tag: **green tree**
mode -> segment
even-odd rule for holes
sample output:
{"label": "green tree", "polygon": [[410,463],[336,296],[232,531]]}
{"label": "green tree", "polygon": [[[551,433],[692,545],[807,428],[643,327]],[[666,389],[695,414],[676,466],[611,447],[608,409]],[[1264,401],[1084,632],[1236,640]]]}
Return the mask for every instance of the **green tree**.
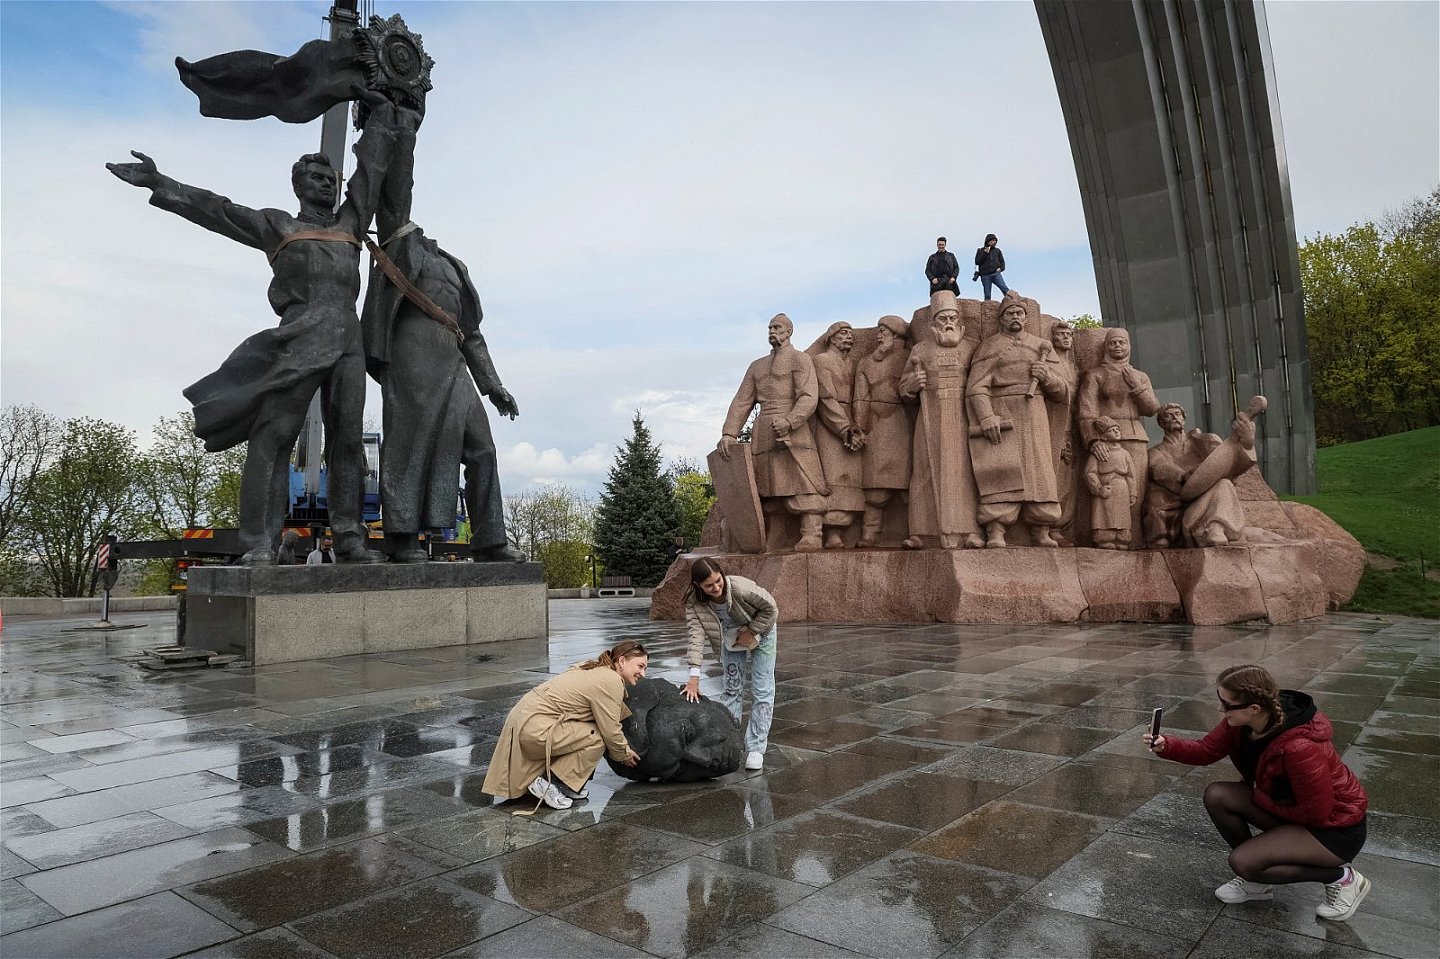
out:
{"label": "green tree", "polygon": [[1103,327],[1103,322],[1090,313],[1080,313],[1066,319],[1074,329],[1097,329]]}
{"label": "green tree", "polygon": [[64,425],[53,415],[34,405],[15,405],[0,411],[0,595],[18,596],[45,595],[46,584],[22,526],[28,516],[37,478],[58,450]]}
{"label": "green tree", "polygon": [[[185,411],[173,416],[161,418],[153,429],[152,444],[140,460],[138,476],[144,520],[141,536],[153,539],[179,539],[187,528],[212,526],[229,527],[238,524],[240,478],[245,456],[245,444],[219,453],[206,452],[203,442],[195,435],[193,413]],[[179,579],[175,559],[150,560],[138,591],[164,593]]]}
{"label": "green tree", "polygon": [[121,540],[132,538],[145,522],[139,478],[142,468],[133,433],[122,426],[86,417],[66,421],[55,452],[33,479],[26,512],[19,525],[20,543],[35,559],[52,594],[64,597],[93,596],[97,585],[96,554],[103,535],[114,532]]}
{"label": "green tree", "polygon": [[518,547],[541,565],[547,585],[552,588],[576,588],[589,583],[591,566],[587,558],[593,551],[594,505],[590,500],[564,484],[554,484],[537,489],[508,494],[504,498],[507,530]]}
{"label": "green tree", "polygon": [[611,467],[597,512],[594,544],[609,573],[630,576],[636,586],[652,586],[659,583],[669,565],[667,552],[680,528],[672,482],[662,471],[660,451],[638,411],[632,421],[633,431]]}
{"label": "green tree", "polygon": [[680,534],[687,548],[692,549],[698,546],[706,519],[716,498],[715,490],[709,473],[689,458],[680,458],[673,462],[668,472],[673,488],[680,526]]}
{"label": "green tree", "polygon": [[1440,424],[1440,248],[1440,193],[1440,188],[1388,215],[1380,226],[1371,221],[1353,226],[1340,235],[1319,235],[1301,244],[1300,257],[1318,442],[1322,446],[1355,441]]}

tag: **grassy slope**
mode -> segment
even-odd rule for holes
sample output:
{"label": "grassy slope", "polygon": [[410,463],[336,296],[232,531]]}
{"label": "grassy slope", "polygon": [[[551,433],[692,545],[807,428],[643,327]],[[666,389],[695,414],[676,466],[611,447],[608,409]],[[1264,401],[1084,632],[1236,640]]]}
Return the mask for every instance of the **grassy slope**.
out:
{"label": "grassy slope", "polygon": [[1440,583],[1420,577],[1420,559],[1423,551],[1425,571],[1440,568],[1440,426],[1360,442],[1321,449],[1317,455],[1318,478],[1321,494],[1286,498],[1316,506],[1343,526],[1370,552],[1400,561],[1393,570],[1369,566],[1349,609],[1440,618]]}

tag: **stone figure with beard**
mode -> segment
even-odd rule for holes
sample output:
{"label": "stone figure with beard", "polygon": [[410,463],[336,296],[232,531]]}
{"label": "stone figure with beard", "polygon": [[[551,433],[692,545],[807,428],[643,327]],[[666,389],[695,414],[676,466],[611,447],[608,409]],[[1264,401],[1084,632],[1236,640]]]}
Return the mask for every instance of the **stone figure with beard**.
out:
{"label": "stone figure with beard", "polygon": [[856,427],[864,437],[861,478],[864,494],[865,510],[860,547],[873,547],[880,544],[885,506],[898,494],[904,503],[911,483],[912,426],[908,410],[900,395],[899,384],[909,356],[906,346],[910,328],[901,317],[888,315],[880,318],[877,328],[877,347],[859,363],[855,379],[853,414]]}

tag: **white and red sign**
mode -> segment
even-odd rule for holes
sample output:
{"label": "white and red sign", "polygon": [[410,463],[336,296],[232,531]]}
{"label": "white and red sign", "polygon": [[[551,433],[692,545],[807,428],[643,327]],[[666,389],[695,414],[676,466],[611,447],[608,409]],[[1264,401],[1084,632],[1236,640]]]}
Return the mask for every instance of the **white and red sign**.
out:
{"label": "white and red sign", "polygon": [[102,543],[99,547],[97,558],[97,568],[102,570],[109,568],[110,554],[110,545]]}

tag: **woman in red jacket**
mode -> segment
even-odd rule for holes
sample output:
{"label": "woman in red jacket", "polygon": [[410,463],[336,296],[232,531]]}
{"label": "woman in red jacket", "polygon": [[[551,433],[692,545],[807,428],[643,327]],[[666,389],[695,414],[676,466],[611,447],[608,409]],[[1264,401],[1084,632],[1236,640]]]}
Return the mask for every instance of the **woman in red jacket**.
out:
{"label": "woman in red jacket", "polygon": [[1227,668],[1216,680],[1222,721],[1201,740],[1188,740],[1170,736],[1142,737],[1152,750],[1164,758],[1191,765],[1209,765],[1228,755],[1244,779],[1211,783],[1203,794],[1206,811],[1232,850],[1229,861],[1237,876],[1215,890],[1216,897],[1227,903],[1272,899],[1272,885],[1305,882],[1325,883],[1325,901],[1315,908],[1319,918],[1349,920],[1370,890],[1371,882],[1348,865],[1365,843],[1367,794],[1332,746],[1332,725],[1306,693],[1280,689],[1272,676],[1260,666],[1248,665]]}

